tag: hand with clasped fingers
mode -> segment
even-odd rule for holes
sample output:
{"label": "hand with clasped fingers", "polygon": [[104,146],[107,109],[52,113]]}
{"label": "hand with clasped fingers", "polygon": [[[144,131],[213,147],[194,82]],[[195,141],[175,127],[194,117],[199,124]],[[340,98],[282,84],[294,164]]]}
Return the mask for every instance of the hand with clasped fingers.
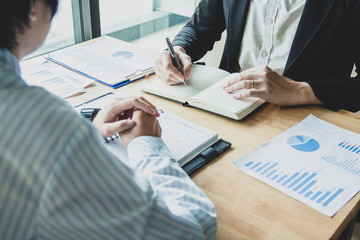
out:
{"label": "hand with clasped fingers", "polygon": [[155,121],[159,114],[155,106],[143,97],[129,97],[127,98],[115,97],[115,99],[104,108],[98,112],[93,121],[94,126],[99,130],[103,137],[108,137],[112,136],[117,133],[121,134],[126,131],[135,127],[137,123],[142,119],[137,116],[139,115],[138,111],[145,113],[155,119],[150,121]]}

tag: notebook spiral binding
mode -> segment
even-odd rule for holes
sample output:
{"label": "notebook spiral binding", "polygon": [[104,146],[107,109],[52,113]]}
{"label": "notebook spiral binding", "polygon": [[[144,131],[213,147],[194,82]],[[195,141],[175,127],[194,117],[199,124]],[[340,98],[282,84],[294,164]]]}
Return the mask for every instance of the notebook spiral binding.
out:
{"label": "notebook spiral binding", "polygon": [[119,135],[118,133],[114,134],[113,136],[109,137],[105,137],[104,139],[106,143],[109,143],[121,137]]}

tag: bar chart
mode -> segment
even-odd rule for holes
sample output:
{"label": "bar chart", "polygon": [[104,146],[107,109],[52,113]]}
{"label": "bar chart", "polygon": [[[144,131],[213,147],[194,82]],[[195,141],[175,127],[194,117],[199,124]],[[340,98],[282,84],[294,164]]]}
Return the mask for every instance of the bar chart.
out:
{"label": "bar chart", "polygon": [[266,177],[275,183],[287,188],[298,194],[310,199],[318,204],[322,204],[325,208],[345,190],[343,188],[339,188],[334,191],[326,190],[327,189],[314,191],[313,192],[312,188],[322,189],[316,186],[318,173],[316,172],[303,172],[297,171],[293,173],[287,173],[279,174],[280,170],[276,168],[280,164],[277,162],[265,162],[267,163],[250,161],[243,165],[248,168],[252,171]]}
{"label": "bar chart", "polygon": [[350,144],[352,143],[345,141],[343,141],[339,143],[338,146],[344,149],[354,153],[360,155],[360,145],[358,144]]}
{"label": "bar chart", "polygon": [[337,167],[342,169],[349,173],[354,174],[360,176],[360,159],[356,158],[349,158],[344,160],[338,157],[340,156],[336,155],[326,155],[321,158],[321,159],[330,164]]}
{"label": "bar chart", "polygon": [[347,202],[359,192],[360,188],[360,143],[360,134],[356,134],[343,129],[315,117],[310,114],[306,119],[247,154],[234,161],[234,164],[244,173],[266,184],[320,212],[330,217],[337,213]]}

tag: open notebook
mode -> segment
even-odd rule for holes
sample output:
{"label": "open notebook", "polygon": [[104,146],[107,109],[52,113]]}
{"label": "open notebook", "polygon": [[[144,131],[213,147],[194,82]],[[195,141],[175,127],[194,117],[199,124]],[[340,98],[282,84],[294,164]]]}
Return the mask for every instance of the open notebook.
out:
{"label": "open notebook", "polygon": [[[219,138],[217,133],[213,131],[186,120],[168,112],[159,109],[160,115],[158,119],[162,130],[162,138],[168,147],[171,153],[179,164],[188,174],[193,172],[225,151],[229,148],[231,144]],[[120,137],[116,135],[108,139],[106,146],[111,151],[117,156],[123,160],[128,160],[127,152],[121,141]],[[79,112],[84,108],[102,108],[116,95],[109,93],[75,107],[75,109]]]}
{"label": "open notebook", "polygon": [[223,85],[228,81],[227,77],[232,75],[228,72],[217,68],[194,64],[189,80],[186,86],[182,84],[173,86],[167,85],[159,80],[147,84],[142,90],[149,93],[163,97],[183,103],[185,106],[189,105],[201,109],[206,110],[221,115],[238,120],[240,120],[262,104],[265,102],[263,100],[256,98],[247,98],[239,100],[233,98],[232,94],[229,94],[223,90]]}

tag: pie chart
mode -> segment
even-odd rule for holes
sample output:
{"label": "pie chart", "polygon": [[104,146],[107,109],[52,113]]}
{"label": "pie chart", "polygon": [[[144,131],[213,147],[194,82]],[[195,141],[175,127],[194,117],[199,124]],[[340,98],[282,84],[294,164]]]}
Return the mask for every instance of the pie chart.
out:
{"label": "pie chart", "polygon": [[315,151],[319,149],[320,145],[315,139],[306,136],[300,135],[295,135],[297,136],[292,136],[287,139],[287,143],[293,148],[299,151],[306,152],[311,152]]}
{"label": "pie chart", "polygon": [[134,55],[134,53],[129,51],[119,51],[115,52],[111,55],[114,57],[123,57],[127,59],[132,58]]}

